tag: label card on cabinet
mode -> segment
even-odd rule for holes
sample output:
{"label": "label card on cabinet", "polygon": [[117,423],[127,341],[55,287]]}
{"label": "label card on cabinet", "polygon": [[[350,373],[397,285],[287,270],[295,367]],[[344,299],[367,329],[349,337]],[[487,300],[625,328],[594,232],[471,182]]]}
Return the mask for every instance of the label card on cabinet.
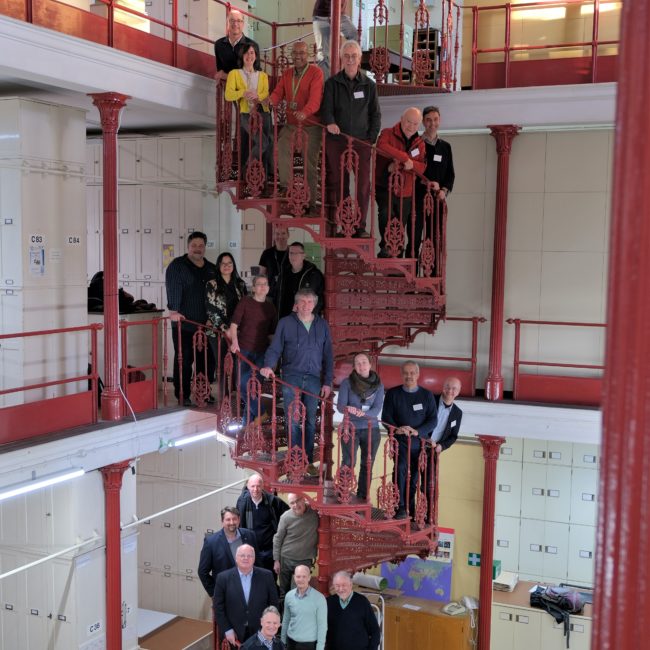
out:
{"label": "label card on cabinet", "polygon": [[555,498],[559,498],[560,496],[560,491],[555,489],[548,489],[547,492],[547,496]]}
{"label": "label card on cabinet", "polygon": [[542,459],[546,457],[546,455],[544,451],[542,450],[534,450],[533,453],[533,458]]}
{"label": "label card on cabinet", "polygon": [[595,494],[587,493],[582,493],[582,500],[591,502],[595,501]]}
{"label": "label card on cabinet", "polygon": [[511,492],[511,486],[507,484],[499,484],[499,488],[498,488],[500,492],[504,492],[508,493]]}
{"label": "label card on cabinet", "polygon": [[543,550],[542,549],[541,545],[537,544],[530,544],[529,549],[532,552],[540,552]]}

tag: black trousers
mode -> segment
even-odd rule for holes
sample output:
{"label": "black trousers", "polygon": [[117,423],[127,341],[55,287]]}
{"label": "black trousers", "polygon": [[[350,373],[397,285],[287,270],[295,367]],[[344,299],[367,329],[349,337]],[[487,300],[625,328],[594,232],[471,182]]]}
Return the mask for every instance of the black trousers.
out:
{"label": "black trousers", "polygon": [[[174,394],[177,399],[179,398],[181,385],[184,399],[189,399],[191,395],[191,383],[194,361],[193,336],[196,331],[181,327],[181,335],[180,348],[183,357],[182,366],[182,374],[179,365],[179,346],[177,326],[176,323],[172,323],[172,338],[174,349],[173,376]],[[208,381],[212,381],[214,377],[215,364],[211,346],[207,345],[207,371]],[[196,367],[195,372],[206,373],[204,351],[197,352]]]}
{"label": "black trousers", "polygon": [[316,650],[317,641],[299,642],[295,641],[289,637],[287,637],[287,650]]}

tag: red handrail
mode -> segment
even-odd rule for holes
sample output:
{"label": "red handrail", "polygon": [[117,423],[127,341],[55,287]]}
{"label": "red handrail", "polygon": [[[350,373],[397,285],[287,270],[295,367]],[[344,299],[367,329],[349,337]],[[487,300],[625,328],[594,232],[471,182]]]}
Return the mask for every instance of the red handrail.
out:
{"label": "red handrail", "polygon": [[[471,87],[476,89],[479,85],[478,68],[478,55],[483,54],[496,53],[500,52],[504,54],[504,87],[509,87],[511,82],[511,52],[518,52],[544,50],[549,50],[563,48],[591,47],[590,81],[595,84],[597,80],[598,46],[619,44],[620,40],[599,40],[600,0],[587,1],[583,0],[536,0],[528,2],[515,4],[511,3],[488,5],[465,5],[463,9],[472,11],[471,68]],[[591,40],[541,44],[511,45],[511,17],[512,11],[519,11],[536,7],[550,8],[557,7],[565,7],[572,5],[593,5],[592,28]],[[504,11],[504,45],[500,47],[478,48],[479,26],[479,13],[490,11]]]}
{"label": "red handrail", "polygon": [[513,359],[513,398],[517,400],[520,384],[520,368],[522,365],[542,367],[571,368],[589,370],[604,370],[605,366],[601,364],[578,364],[559,362],[545,362],[523,359],[520,358],[521,332],[521,325],[560,326],[590,328],[606,328],[606,324],[602,323],[586,322],[562,321],[535,320],[512,318],[507,318],[505,322],[515,326],[514,356]]}

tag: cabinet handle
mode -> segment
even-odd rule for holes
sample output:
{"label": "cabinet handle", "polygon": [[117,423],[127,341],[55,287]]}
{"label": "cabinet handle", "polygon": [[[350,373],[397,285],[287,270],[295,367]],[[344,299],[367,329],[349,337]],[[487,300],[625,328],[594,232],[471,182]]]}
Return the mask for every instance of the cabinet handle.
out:
{"label": "cabinet handle", "polygon": [[595,494],[589,493],[582,493],[582,501],[593,502],[595,501]]}
{"label": "cabinet handle", "polygon": [[574,632],[580,633],[584,633],[584,625],[576,623],[571,623],[570,626],[571,631]]}
{"label": "cabinet handle", "polygon": [[582,559],[592,559],[593,555],[594,554],[590,551],[586,550],[580,550],[579,553],[579,557]]}
{"label": "cabinet handle", "polygon": [[543,459],[546,458],[546,452],[542,450],[533,450],[533,458]]}
{"label": "cabinet handle", "polygon": [[596,456],[594,455],[583,455],[583,463],[588,464],[595,464],[596,462]]}
{"label": "cabinet handle", "polygon": [[499,490],[500,492],[509,493],[511,492],[511,486],[508,484],[500,484],[499,486]]}
{"label": "cabinet handle", "polygon": [[557,460],[561,460],[562,456],[562,452],[552,451],[550,452],[549,453],[549,458],[552,459]]}
{"label": "cabinet handle", "polygon": [[542,552],[542,546],[537,544],[530,544],[529,546],[529,550],[532,552]]}
{"label": "cabinet handle", "polygon": [[558,548],[554,546],[552,546],[548,545],[550,546],[545,546],[545,552],[549,554],[557,554],[558,552]]}
{"label": "cabinet handle", "polygon": [[532,495],[535,496],[544,496],[544,489],[540,488],[532,488]]}
{"label": "cabinet handle", "polygon": [[547,492],[547,496],[550,497],[555,498],[559,498],[560,496],[560,490],[552,489],[548,489]]}
{"label": "cabinet handle", "polygon": [[512,621],[513,617],[513,615],[509,613],[505,612],[499,612],[499,619],[501,620],[508,621]]}
{"label": "cabinet handle", "polygon": [[516,618],[516,622],[519,623],[525,624],[529,624],[529,616],[523,615],[517,615]]}

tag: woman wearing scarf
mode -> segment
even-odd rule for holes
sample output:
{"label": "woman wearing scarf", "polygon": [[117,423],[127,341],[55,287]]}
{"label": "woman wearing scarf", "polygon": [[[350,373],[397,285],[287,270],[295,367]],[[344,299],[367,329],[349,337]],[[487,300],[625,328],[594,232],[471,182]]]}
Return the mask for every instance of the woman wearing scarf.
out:
{"label": "woman wearing scarf", "polygon": [[247,294],[246,286],[237,271],[234,259],[230,253],[224,252],[219,255],[216,264],[218,272],[216,278],[207,282],[205,300],[209,326],[221,332],[224,339],[221,344],[220,355],[218,340],[211,330],[207,331],[213,348],[214,356],[220,368],[220,380],[223,376],[223,361],[228,350],[229,342],[225,336],[235,309],[241,298]]}
{"label": "woman wearing scarf", "polygon": [[[372,370],[369,356],[365,353],[357,353],[353,360],[353,371],[340,385],[338,396],[337,409],[342,414],[348,414],[349,422],[355,426],[354,450],[351,439],[348,443],[341,442],[344,465],[352,467],[356,464],[357,449],[361,446],[361,457],[357,496],[364,501],[367,497],[368,482],[372,475],[372,469],[380,440],[378,417],[382,409],[384,397],[384,388],[378,375]],[[371,459],[368,468],[368,456],[369,438]]]}

